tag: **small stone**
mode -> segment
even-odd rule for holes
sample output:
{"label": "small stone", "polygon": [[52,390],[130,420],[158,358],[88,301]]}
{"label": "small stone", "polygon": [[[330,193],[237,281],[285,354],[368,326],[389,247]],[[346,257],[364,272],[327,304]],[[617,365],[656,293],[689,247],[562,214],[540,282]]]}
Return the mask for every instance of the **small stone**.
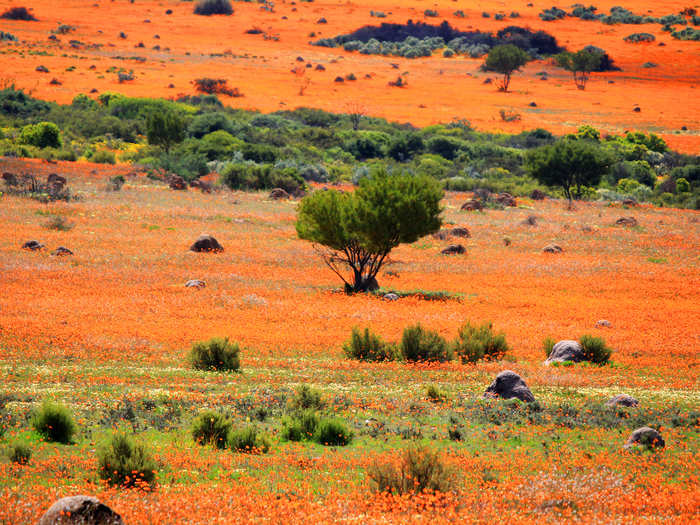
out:
{"label": "small stone", "polygon": [[466,250],[465,250],[464,246],[460,244],[455,244],[457,245],[450,245],[446,248],[441,251],[442,254],[450,255],[453,254],[464,254]]}
{"label": "small stone", "polygon": [[665,441],[658,431],[649,427],[642,427],[633,431],[630,435],[624,447],[625,448],[630,448],[636,445],[641,445],[650,448],[665,448]]}
{"label": "small stone", "polygon": [[516,200],[511,194],[507,193],[501,193],[493,199],[494,201],[503,206],[509,207],[513,207],[517,206]]}
{"label": "small stone", "polygon": [[522,223],[523,225],[530,226],[537,226],[537,217],[533,215],[529,215]]}
{"label": "small stone", "polygon": [[199,236],[195,242],[190,248],[191,251],[198,252],[212,252],[216,253],[224,251],[224,249],[218,241],[212,236],[207,234],[204,234]]}
{"label": "small stone", "polygon": [[22,249],[23,249],[31,251],[35,251],[40,250],[44,248],[44,245],[35,240],[31,240],[26,242],[22,245]]}
{"label": "small stone", "polygon": [[185,285],[185,287],[192,288],[196,288],[200,289],[206,287],[206,282],[202,280],[192,279],[194,280],[188,280]]}
{"label": "small stone", "polygon": [[638,225],[638,221],[634,217],[630,216],[628,217],[621,217],[617,220],[615,224],[629,227],[633,227]]}
{"label": "small stone", "polygon": [[455,237],[465,238],[469,238],[471,237],[470,233],[468,229],[464,227],[454,227],[450,232],[451,235]]}
{"label": "small stone", "polygon": [[467,201],[461,206],[461,210],[468,211],[478,211],[483,209],[483,205],[480,201],[475,199],[472,199]]}
{"label": "small stone", "polygon": [[612,325],[610,321],[603,319],[596,321],[595,326],[598,328],[612,328]]}
{"label": "small stone", "polygon": [[52,254],[50,255],[57,256],[69,256],[73,255],[73,252],[69,249],[62,246],[60,246],[50,253]]}
{"label": "small stone", "polygon": [[399,297],[397,294],[393,293],[388,293],[383,296],[383,299],[390,301],[395,301],[399,299]]}
{"label": "small stone", "polygon": [[275,188],[270,192],[269,197],[272,200],[285,200],[290,198],[289,194],[284,189],[280,188]]}
{"label": "small stone", "polygon": [[557,254],[563,252],[563,250],[559,245],[555,244],[550,244],[546,246],[545,246],[543,250],[543,252],[548,253],[553,253]]}
{"label": "small stone", "polygon": [[171,174],[167,180],[170,189],[181,191],[182,190],[186,190],[188,186],[186,181],[180,176],[175,174]]}
{"label": "small stone", "polygon": [[614,406],[635,407],[639,405],[639,401],[636,399],[626,394],[618,394],[606,402],[606,406]]}

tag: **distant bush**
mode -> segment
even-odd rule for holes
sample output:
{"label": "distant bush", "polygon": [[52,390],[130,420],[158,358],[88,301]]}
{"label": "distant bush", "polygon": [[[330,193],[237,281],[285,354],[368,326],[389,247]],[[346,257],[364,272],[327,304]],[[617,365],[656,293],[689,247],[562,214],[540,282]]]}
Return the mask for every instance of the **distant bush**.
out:
{"label": "distant bush", "polygon": [[192,423],[191,431],[194,441],[200,445],[207,444],[211,444],[220,449],[227,447],[229,433],[232,427],[231,421],[222,414],[210,410],[206,410],[199,413]]}
{"label": "distant bush", "polygon": [[23,127],[18,140],[20,144],[26,144],[42,148],[50,147],[55,148],[61,147],[60,132],[58,126],[51,122],[41,122],[37,124],[31,124]]}
{"label": "distant bush", "polygon": [[226,165],[220,173],[222,182],[231,189],[238,189],[257,190],[277,188],[282,188],[290,194],[294,194],[305,187],[305,181],[297,169],[292,167],[286,168],[277,168],[270,164],[239,163],[233,162]]}
{"label": "distant bush", "polygon": [[426,9],[424,12],[424,16],[429,17],[438,17],[439,15],[437,11],[436,10]]}
{"label": "distant bush", "polygon": [[115,155],[112,151],[106,150],[96,150],[90,158],[90,162],[105,164],[109,164],[113,165],[116,164],[116,159]]}
{"label": "distant bush", "polygon": [[22,465],[26,465],[29,461],[31,457],[32,453],[30,446],[24,443],[18,442],[11,445],[8,451],[8,458],[11,462],[16,463]]}
{"label": "distant bush", "polygon": [[207,16],[212,15],[229,15],[233,14],[233,9],[229,0],[199,0],[196,5],[194,10],[194,14]]}
{"label": "distant bush", "polygon": [[456,487],[455,477],[453,471],[445,465],[439,453],[425,447],[421,448],[409,448],[403,452],[398,465],[392,463],[382,464],[374,463],[367,472],[372,484],[373,491],[384,492],[398,495],[431,492],[438,492],[445,493],[453,491]]}
{"label": "distant bush", "polygon": [[12,7],[3,13],[0,17],[2,19],[21,21],[37,21],[37,19],[27,8],[23,7]]}
{"label": "distant bush", "polygon": [[125,177],[122,175],[117,175],[110,178],[107,185],[107,191],[120,191],[126,181]]}
{"label": "distant bush", "polygon": [[270,447],[270,443],[267,437],[260,432],[255,426],[250,426],[245,428],[231,431],[228,436],[228,444],[232,451],[253,454],[263,454],[268,452]]}
{"label": "distant bush", "polygon": [[71,230],[74,226],[74,224],[67,221],[65,217],[60,215],[53,215],[42,225],[47,229],[65,232]]}
{"label": "distant bush", "polygon": [[287,402],[287,409],[294,412],[298,411],[313,410],[322,410],[325,406],[325,402],[320,391],[316,390],[305,384],[303,384],[297,388],[293,397]]}
{"label": "distant bush", "polygon": [[607,346],[605,342],[602,338],[589,335],[582,335],[579,340],[580,343],[583,349],[584,358],[588,361],[597,364],[607,364],[612,354],[613,350]]}
{"label": "distant bush", "polygon": [[447,399],[447,395],[436,386],[434,385],[429,385],[426,389],[426,395],[429,400],[434,403],[439,403],[443,402]]}
{"label": "distant bush", "polygon": [[632,43],[645,42],[652,42],[655,40],[655,36],[649,33],[634,33],[624,37],[624,41]]}
{"label": "distant bush", "polygon": [[325,446],[344,446],[350,443],[352,439],[352,433],[343,422],[335,418],[325,418],[320,420],[316,427],[313,437],[314,441]]}
{"label": "distant bush", "polygon": [[367,327],[362,333],[356,326],[352,331],[351,339],[343,346],[345,354],[348,358],[364,361],[387,361],[394,360],[397,356],[397,349],[393,344],[385,342],[377,335],[373,333]]}
{"label": "distant bush", "polygon": [[283,427],[280,436],[282,440],[295,442],[312,439],[320,422],[320,418],[314,410],[302,410],[284,418],[282,422]]}
{"label": "distant bush", "polygon": [[437,361],[442,362],[451,360],[453,356],[450,348],[445,339],[441,337],[438,333],[423,328],[418,324],[404,329],[400,347],[401,355],[406,361],[413,362],[424,362]]}
{"label": "distant bush", "polygon": [[8,32],[0,31],[0,41],[17,41],[17,39],[15,36]]}
{"label": "distant bush", "polygon": [[46,401],[41,407],[34,411],[32,418],[32,426],[43,438],[50,442],[56,442],[66,444],[71,442],[73,437],[78,429],[68,408],[62,405]]}
{"label": "distant bush", "polygon": [[135,487],[142,488],[155,485],[158,465],[147,448],[141,443],[134,442],[133,438],[122,432],[114,433],[109,442],[98,450],[98,473],[100,478],[106,481],[109,485],[127,488]]}
{"label": "distant bush", "polygon": [[458,336],[454,343],[454,350],[461,358],[463,362],[476,362],[483,359],[488,360],[496,360],[502,358],[509,349],[504,333],[494,334],[491,322],[486,322],[479,326],[472,326],[468,321],[459,329]]}
{"label": "distant bush", "polygon": [[240,367],[240,348],[238,344],[229,342],[228,338],[213,338],[207,341],[196,342],[192,345],[189,356],[190,362],[194,369],[212,371],[238,371]]}
{"label": "distant bush", "polygon": [[197,91],[208,94],[224,94],[233,97],[242,97],[243,95],[237,87],[231,88],[228,87],[226,79],[217,79],[205,77],[203,78],[199,78],[194,80],[195,87]]}

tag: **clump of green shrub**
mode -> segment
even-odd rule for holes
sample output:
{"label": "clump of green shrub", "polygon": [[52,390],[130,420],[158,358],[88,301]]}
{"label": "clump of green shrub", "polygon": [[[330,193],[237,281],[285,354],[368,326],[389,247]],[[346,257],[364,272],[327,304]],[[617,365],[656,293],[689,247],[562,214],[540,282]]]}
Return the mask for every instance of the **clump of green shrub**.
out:
{"label": "clump of green shrub", "polygon": [[426,395],[428,400],[434,403],[440,403],[446,401],[447,395],[436,386],[431,384],[426,389]]}
{"label": "clump of green shrub", "polygon": [[294,412],[308,410],[322,410],[325,406],[325,402],[323,401],[321,392],[312,388],[305,384],[298,387],[293,397],[288,402],[287,407],[289,411]]}
{"label": "clump of green shrub", "polygon": [[211,444],[218,448],[222,449],[227,446],[229,436],[232,426],[231,421],[222,414],[209,410],[205,410],[198,415],[194,420],[192,424],[191,431],[194,441],[200,445],[207,444]]}
{"label": "clump of green shrub", "polygon": [[158,469],[158,465],[145,445],[134,441],[132,437],[122,432],[114,433],[109,442],[98,450],[98,473],[100,478],[106,481],[109,485],[127,488],[135,487],[139,488],[152,487],[156,485],[156,476]]}
{"label": "clump of green shrub", "polygon": [[322,418],[319,422],[313,435],[313,440],[318,443],[325,446],[344,446],[350,443],[353,437],[352,433],[342,421],[336,418]]}
{"label": "clump of green shrub", "polygon": [[613,351],[612,349],[607,346],[603,338],[593,336],[585,334],[580,337],[579,342],[583,349],[583,353],[587,361],[597,364],[604,364],[608,363]]}
{"label": "clump of green shrub", "polygon": [[432,492],[446,493],[454,490],[456,482],[453,470],[446,466],[439,453],[426,447],[405,449],[398,464],[390,463],[381,464],[375,463],[368,471],[368,476],[371,481],[372,489],[377,492],[385,492],[398,495]]}
{"label": "clump of green shrub", "polygon": [[366,327],[362,333],[356,326],[352,331],[351,339],[343,346],[345,354],[349,358],[364,361],[385,361],[394,360],[397,356],[397,350],[395,345],[384,341],[377,335],[373,333]]}
{"label": "clump of green shrub", "polygon": [[240,348],[238,344],[229,342],[228,338],[213,338],[207,341],[196,342],[192,345],[189,356],[189,360],[193,368],[198,370],[213,371],[238,371],[240,368]]}
{"label": "clump of green shrub", "polygon": [[454,343],[454,350],[461,358],[463,362],[476,362],[483,359],[488,360],[496,360],[502,358],[509,349],[504,333],[494,334],[491,322],[486,322],[479,326],[474,326],[467,322],[459,329],[458,336]]}
{"label": "clump of green shrub", "polygon": [[545,353],[546,358],[549,358],[550,355],[556,342],[553,338],[549,337],[548,337],[543,340],[543,349]]}
{"label": "clump of green shrub", "polygon": [[424,329],[420,324],[408,327],[404,330],[400,346],[401,355],[406,361],[413,362],[443,362],[451,360],[453,357],[452,351],[445,339],[436,332]]}
{"label": "clump of green shrub", "polygon": [[32,455],[32,451],[30,447],[24,443],[18,442],[11,445],[8,453],[8,457],[11,462],[16,463],[22,465],[26,465],[29,461]]}
{"label": "clump of green shrub", "polygon": [[258,454],[269,452],[270,444],[269,439],[254,426],[249,426],[245,428],[230,431],[228,438],[228,444],[231,450],[243,453]]}
{"label": "clump of green shrub", "polygon": [[112,151],[106,150],[96,150],[92,155],[89,160],[92,162],[102,164],[109,164],[113,165],[116,164],[116,159],[115,155]]}
{"label": "clump of green shrub", "polygon": [[66,444],[71,442],[73,437],[78,429],[68,408],[62,405],[47,401],[32,414],[32,426],[44,439],[50,442],[56,442]]}
{"label": "clump of green shrub", "polygon": [[37,18],[25,7],[12,7],[5,11],[0,17],[0,18],[9,20],[24,21],[37,21]]}
{"label": "clump of green shrub", "polygon": [[282,422],[283,426],[280,436],[282,440],[295,442],[312,439],[320,422],[320,418],[314,410],[304,410],[285,417]]}
{"label": "clump of green shrub", "polygon": [[40,148],[45,148],[49,147],[56,148],[61,148],[60,131],[57,125],[51,122],[41,122],[36,124],[30,124],[23,127],[20,133],[18,141],[21,144],[31,145]]}
{"label": "clump of green shrub", "polygon": [[196,5],[194,10],[194,14],[206,16],[215,15],[229,15],[233,14],[233,9],[229,0],[199,0]]}
{"label": "clump of green shrub", "polygon": [[634,33],[624,37],[624,41],[631,43],[648,42],[652,42],[655,40],[655,36],[649,33]]}

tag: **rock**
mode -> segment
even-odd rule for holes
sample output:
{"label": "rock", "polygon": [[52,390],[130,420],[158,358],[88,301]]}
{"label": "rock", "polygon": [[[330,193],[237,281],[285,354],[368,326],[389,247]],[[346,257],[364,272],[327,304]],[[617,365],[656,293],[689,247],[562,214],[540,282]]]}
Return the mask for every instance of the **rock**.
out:
{"label": "rock", "polygon": [[273,200],[281,200],[288,199],[291,197],[290,196],[287,191],[281,188],[275,188],[269,193],[269,198]]}
{"label": "rock", "polygon": [[589,233],[593,232],[593,228],[591,226],[585,225],[581,227],[581,231],[585,233]]}
{"label": "rock", "polygon": [[465,238],[469,238],[471,237],[470,233],[468,229],[464,227],[454,227],[450,232],[451,235],[455,237]]}
{"label": "rock", "polygon": [[638,206],[638,204],[636,200],[631,198],[627,198],[622,201],[622,205],[634,207]]}
{"label": "rock", "polygon": [[572,340],[563,340],[558,342],[554,345],[550,354],[544,364],[549,364],[553,362],[563,362],[567,361],[576,362],[580,362],[585,360],[583,349],[579,342]]}
{"label": "rock", "polygon": [[449,238],[450,236],[450,232],[445,230],[442,230],[432,234],[432,237],[438,240],[445,240]]}
{"label": "rock", "polygon": [[486,390],[483,396],[485,398],[498,398],[505,399],[516,398],[526,402],[534,402],[535,398],[526,384],[518,374],[510,370],[504,370],[498,374],[496,378]]}
{"label": "rock", "polygon": [[2,178],[6,185],[11,186],[15,186],[19,184],[19,180],[18,180],[17,176],[12,173],[8,172],[4,172],[2,175]]}
{"label": "rock", "polygon": [[638,406],[639,402],[638,400],[626,394],[618,394],[606,402],[606,406],[617,406],[634,407]]}
{"label": "rock", "polygon": [[605,327],[606,328],[610,328],[613,326],[612,325],[608,320],[602,319],[600,320],[598,320],[595,324],[596,327],[599,328]]}
{"label": "rock", "polygon": [[31,240],[26,242],[22,245],[22,249],[23,249],[31,251],[35,251],[40,250],[44,248],[44,245],[35,240]]}
{"label": "rock", "polygon": [[47,178],[47,184],[50,185],[58,185],[63,186],[67,183],[67,179],[64,177],[55,173],[51,173]]}
{"label": "rock", "polygon": [[529,106],[532,107],[537,107],[537,106],[536,102],[533,101],[529,103]]}
{"label": "rock", "polygon": [[399,299],[399,297],[397,294],[393,293],[388,293],[383,296],[383,299],[390,301],[395,301]]}
{"label": "rock", "polygon": [[43,73],[48,73],[49,71],[50,70],[46,67],[42,65],[35,67],[35,71]]}
{"label": "rock", "polygon": [[186,181],[180,176],[175,174],[171,174],[168,178],[167,181],[169,185],[170,189],[177,190],[186,190],[188,186]]}
{"label": "rock", "polygon": [[545,246],[543,250],[543,252],[548,253],[561,253],[564,251],[563,250],[559,245],[555,244],[550,244],[546,246]]}
{"label": "rock", "polygon": [[628,217],[621,217],[617,220],[615,224],[629,227],[633,227],[638,225],[638,222],[634,217],[630,216]]}
{"label": "rock", "polygon": [[660,433],[654,429],[646,426],[634,430],[630,435],[624,447],[629,448],[635,445],[641,445],[650,448],[665,448],[665,442]]}
{"label": "rock", "polygon": [[509,207],[513,207],[517,206],[516,200],[511,194],[507,193],[502,193],[494,198],[494,201],[503,206]]}
{"label": "rock", "polygon": [[185,287],[204,288],[206,287],[206,282],[201,280],[193,279],[194,280],[189,280],[185,283]]}
{"label": "rock", "polygon": [[639,112],[637,113],[641,112],[641,108],[639,107],[634,107],[633,110],[635,112]]}
{"label": "rock", "polygon": [[529,215],[522,223],[523,225],[532,226],[536,226],[537,224],[537,217],[533,215]]}
{"label": "rock", "polygon": [[198,252],[213,252],[215,253],[224,251],[224,249],[215,238],[207,234],[204,234],[199,236],[195,242],[190,248],[191,251]]}
{"label": "rock", "polygon": [[478,211],[483,209],[483,205],[480,201],[475,199],[472,199],[467,201],[461,206],[461,210],[470,211]]}
{"label": "rock", "polygon": [[530,198],[534,200],[543,200],[546,198],[546,194],[540,190],[539,189],[535,189],[530,193]]}
{"label": "rock", "polygon": [[107,506],[94,497],[82,495],[61,498],[53,504],[43,515],[36,525],[124,525],[122,518]]}
{"label": "rock", "polygon": [[450,245],[446,248],[441,251],[442,254],[448,254],[446,255],[455,254],[464,254],[466,250],[465,250],[464,246],[460,244],[455,244],[457,245]]}
{"label": "rock", "polygon": [[73,252],[69,249],[66,248],[62,246],[60,246],[50,253],[52,254],[50,255],[57,256],[68,256],[73,255]]}

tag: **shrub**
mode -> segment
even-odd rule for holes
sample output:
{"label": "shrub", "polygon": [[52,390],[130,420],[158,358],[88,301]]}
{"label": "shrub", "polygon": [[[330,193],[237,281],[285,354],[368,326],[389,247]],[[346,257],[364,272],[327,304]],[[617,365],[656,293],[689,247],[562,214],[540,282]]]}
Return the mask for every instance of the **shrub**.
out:
{"label": "shrub", "polygon": [[229,0],[199,0],[194,9],[194,14],[206,16],[215,15],[229,15],[233,14],[233,9]]}
{"label": "shrub", "polygon": [[70,443],[77,429],[76,425],[68,408],[62,405],[46,401],[41,407],[34,412],[32,416],[32,426],[43,438],[50,442],[56,442],[65,444]]}
{"label": "shrub", "polygon": [[27,8],[23,7],[12,7],[3,13],[0,18],[9,20],[26,21],[37,21],[37,18],[33,16],[31,12]]}
{"label": "shrub", "polygon": [[447,399],[447,395],[436,386],[434,385],[429,385],[426,390],[426,395],[429,400],[434,403],[439,403],[443,402]]}
{"label": "shrub", "polygon": [[345,354],[349,358],[364,361],[389,361],[396,359],[396,349],[393,344],[385,342],[377,335],[370,332],[369,328],[366,327],[363,334],[356,326],[352,331],[351,339],[343,346]]}
{"label": "shrub", "polygon": [[98,450],[98,472],[101,479],[114,486],[120,486],[125,488],[136,487],[154,486],[156,481],[156,475],[158,468],[156,461],[152,458],[150,451],[141,443],[137,443],[128,435],[121,432],[114,433],[109,442]]}
{"label": "shrub", "polygon": [[634,33],[624,37],[624,41],[632,43],[645,42],[652,42],[655,40],[655,36],[649,33]]}
{"label": "shrub", "polygon": [[211,444],[218,448],[222,449],[226,447],[228,440],[229,433],[231,430],[231,421],[223,415],[219,413],[209,410],[200,413],[193,421],[191,430],[194,441],[200,445],[207,444]]}
{"label": "shrub", "polygon": [[109,179],[107,187],[108,191],[120,191],[126,181],[125,177],[122,175],[116,175]]}
{"label": "shrub", "polygon": [[116,158],[114,153],[108,150],[99,150],[94,152],[90,159],[91,162],[103,164],[110,164],[112,165],[116,164]]}
{"label": "shrub", "polygon": [[31,448],[27,444],[18,442],[10,446],[8,453],[8,457],[11,462],[23,465],[27,464],[31,458],[32,452]]}
{"label": "shrub", "polygon": [[229,88],[226,79],[217,79],[205,77],[203,78],[195,79],[194,82],[197,91],[209,94],[224,94],[233,97],[241,97],[243,96],[237,88]]}
{"label": "shrub", "polygon": [[321,410],[326,405],[322,398],[321,392],[314,389],[305,384],[298,387],[293,397],[288,402],[287,406],[289,411]]}
{"label": "shrub", "polygon": [[605,342],[602,338],[589,335],[582,335],[579,341],[583,349],[584,358],[588,361],[597,364],[604,364],[608,363],[613,350],[606,346]]}
{"label": "shrub", "polygon": [[216,371],[238,371],[240,367],[240,348],[238,344],[229,342],[228,338],[213,338],[207,341],[196,342],[192,345],[189,357],[191,365],[197,370]]}
{"label": "shrub", "polygon": [[468,321],[459,329],[458,336],[454,343],[454,348],[457,354],[461,357],[463,362],[476,362],[482,359],[491,360],[501,359],[509,349],[504,333],[494,334],[492,327],[492,323],[486,322],[479,326],[472,326]]}
{"label": "shrub", "polygon": [[423,329],[420,324],[414,326],[408,327],[404,330],[400,346],[401,354],[406,361],[438,361],[442,362],[451,360],[453,356],[450,348],[445,339],[435,332]]}
{"label": "shrub", "polygon": [[352,433],[343,422],[335,418],[325,418],[320,420],[316,427],[313,437],[314,441],[325,446],[344,446],[350,443],[352,439]]}
{"label": "shrub", "polygon": [[294,414],[283,419],[283,427],[280,436],[282,440],[289,441],[299,441],[311,439],[313,437],[320,422],[320,418],[316,412],[312,410],[305,410]]}
{"label": "shrub", "polygon": [[258,429],[254,426],[250,426],[245,428],[237,430],[233,430],[229,433],[228,440],[229,447],[233,450],[238,452],[255,454],[266,453],[269,451],[270,445],[268,438],[264,435],[260,433]]}
{"label": "shrub", "polygon": [[420,448],[410,448],[404,451],[398,464],[380,464],[376,463],[368,470],[368,475],[372,483],[372,488],[378,492],[386,492],[399,495],[429,492],[440,492],[444,493],[452,491],[455,485],[455,477],[451,469],[446,466],[438,453],[426,447]]}
{"label": "shrub", "polygon": [[545,355],[546,358],[549,358],[550,355],[556,342],[553,338],[549,337],[548,337],[543,340],[543,348]]}
{"label": "shrub", "polygon": [[53,122],[39,122],[41,123],[28,125],[22,128],[18,140],[20,144],[26,144],[42,148],[50,147],[59,148],[61,145],[59,128]]}
{"label": "shrub", "polygon": [[67,231],[71,230],[74,226],[74,224],[70,223],[63,216],[53,215],[45,224],[44,222],[44,227],[48,229],[60,231]]}

